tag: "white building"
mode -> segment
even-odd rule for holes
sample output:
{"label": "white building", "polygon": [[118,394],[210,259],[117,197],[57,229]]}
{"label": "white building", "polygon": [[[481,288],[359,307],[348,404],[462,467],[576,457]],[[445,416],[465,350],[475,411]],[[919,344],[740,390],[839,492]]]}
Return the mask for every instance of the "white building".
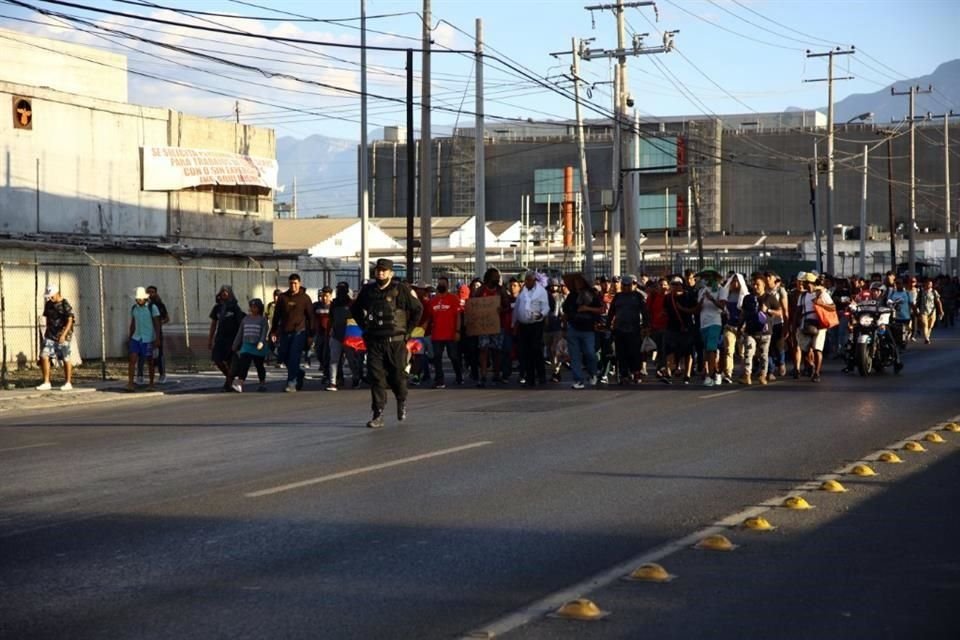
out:
{"label": "white building", "polygon": [[[283,219],[274,221],[274,246],[277,251],[303,253],[315,258],[340,259],[356,259],[361,253],[361,221],[356,218],[316,218],[312,219]],[[371,251],[402,251],[403,247],[374,224],[370,224],[368,234],[368,246]]]}
{"label": "white building", "polygon": [[10,116],[0,118],[0,236],[49,240],[92,246],[103,243],[115,246],[150,243],[205,250],[215,249],[243,253],[263,253],[272,251],[273,191],[276,187],[275,137],[272,130],[195,117],[164,108],[128,104],[126,56],[0,29],[0,100],[11,104]]}

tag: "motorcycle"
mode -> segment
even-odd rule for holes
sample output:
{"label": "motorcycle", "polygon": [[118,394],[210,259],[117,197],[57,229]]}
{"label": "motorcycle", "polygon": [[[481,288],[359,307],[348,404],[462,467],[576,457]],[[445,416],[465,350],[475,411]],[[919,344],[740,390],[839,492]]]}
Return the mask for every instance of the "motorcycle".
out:
{"label": "motorcycle", "polygon": [[894,309],[882,305],[877,302],[870,301],[857,304],[851,303],[847,313],[849,325],[848,339],[844,353],[846,364],[845,371],[849,372],[856,368],[862,377],[874,372],[881,372],[887,367],[892,367],[895,373],[899,373],[903,367],[901,352],[903,342],[898,338],[897,333],[903,331],[902,325],[893,319]]}

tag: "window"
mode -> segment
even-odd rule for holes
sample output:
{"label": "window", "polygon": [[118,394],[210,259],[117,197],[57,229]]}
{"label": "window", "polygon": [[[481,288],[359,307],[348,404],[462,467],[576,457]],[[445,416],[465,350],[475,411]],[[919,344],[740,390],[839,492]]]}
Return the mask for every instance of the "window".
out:
{"label": "window", "polygon": [[261,196],[269,196],[270,190],[259,186],[243,185],[203,185],[194,189],[198,191],[213,192],[213,211],[219,213],[227,212],[248,214],[260,212],[259,202]]}
{"label": "window", "polygon": [[31,130],[33,121],[33,111],[30,99],[17,96],[13,96],[13,109],[14,129],[20,129]]}

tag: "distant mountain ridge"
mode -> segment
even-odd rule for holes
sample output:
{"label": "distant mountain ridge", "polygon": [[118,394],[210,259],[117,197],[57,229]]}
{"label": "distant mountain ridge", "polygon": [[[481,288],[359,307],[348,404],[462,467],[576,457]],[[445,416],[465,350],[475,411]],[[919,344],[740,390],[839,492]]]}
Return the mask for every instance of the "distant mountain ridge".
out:
{"label": "distant mountain ridge", "polygon": [[[867,94],[853,94],[835,103],[835,120],[840,124],[864,113],[871,112],[875,115],[873,119],[877,124],[903,120],[909,113],[909,98],[905,96],[893,96],[890,92],[891,86],[898,91],[907,91],[911,85],[918,85],[924,90],[931,84],[936,91],[931,94],[917,94],[915,112],[918,117],[929,112],[939,114],[950,110],[950,105],[960,105],[960,58],[939,65],[931,74],[911,79],[895,82],[876,92]],[[826,112],[826,107],[821,107],[822,111]]]}

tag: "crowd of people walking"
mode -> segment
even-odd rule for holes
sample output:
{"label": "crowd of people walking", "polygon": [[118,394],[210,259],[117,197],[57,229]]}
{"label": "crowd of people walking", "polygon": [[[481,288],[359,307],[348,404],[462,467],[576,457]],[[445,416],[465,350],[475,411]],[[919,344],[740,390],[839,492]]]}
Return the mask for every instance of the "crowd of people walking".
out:
{"label": "crowd of people walking", "polygon": [[[891,305],[903,330],[903,341],[931,342],[936,324],[955,325],[960,291],[956,277],[921,278],[874,274],[869,278],[840,278],[801,272],[786,280],[775,272],[721,273],[713,268],[655,277],[645,274],[587,280],[580,272],[554,276],[532,271],[505,278],[495,267],[469,282],[453,282],[443,276],[434,283],[404,284],[395,279],[390,260],[380,259],[372,279],[355,292],[346,281],[320,290],[314,302],[295,273],[289,276],[287,290],[275,290],[272,302],[250,299],[244,312],[230,284],[222,285],[211,310],[208,345],[212,361],[224,376],[224,391],[243,392],[251,366],[257,370],[258,391],[266,391],[266,366],[286,369],[285,392],[302,391],[310,364],[319,365],[322,389],[333,392],[343,387],[346,373],[353,388],[367,382],[372,388],[372,428],[381,427],[389,388],[397,399],[398,419],[404,419],[408,384],[445,389],[448,383],[481,387],[517,383],[526,387],[561,384],[566,376],[575,391],[599,385],[638,385],[649,381],[664,385],[765,385],[785,377],[820,382],[824,358],[842,352],[848,329],[845,314],[849,307],[870,299]],[[170,319],[155,287],[137,288],[129,314],[129,390],[144,384],[142,365],[146,364],[151,387],[156,370],[164,382],[163,327]],[[49,359],[66,355],[74,321],[73,309],[53,286],[46,291],[42,389],[50,389]],[[483,323],[473,311],[482,308],[488,316]]]}

